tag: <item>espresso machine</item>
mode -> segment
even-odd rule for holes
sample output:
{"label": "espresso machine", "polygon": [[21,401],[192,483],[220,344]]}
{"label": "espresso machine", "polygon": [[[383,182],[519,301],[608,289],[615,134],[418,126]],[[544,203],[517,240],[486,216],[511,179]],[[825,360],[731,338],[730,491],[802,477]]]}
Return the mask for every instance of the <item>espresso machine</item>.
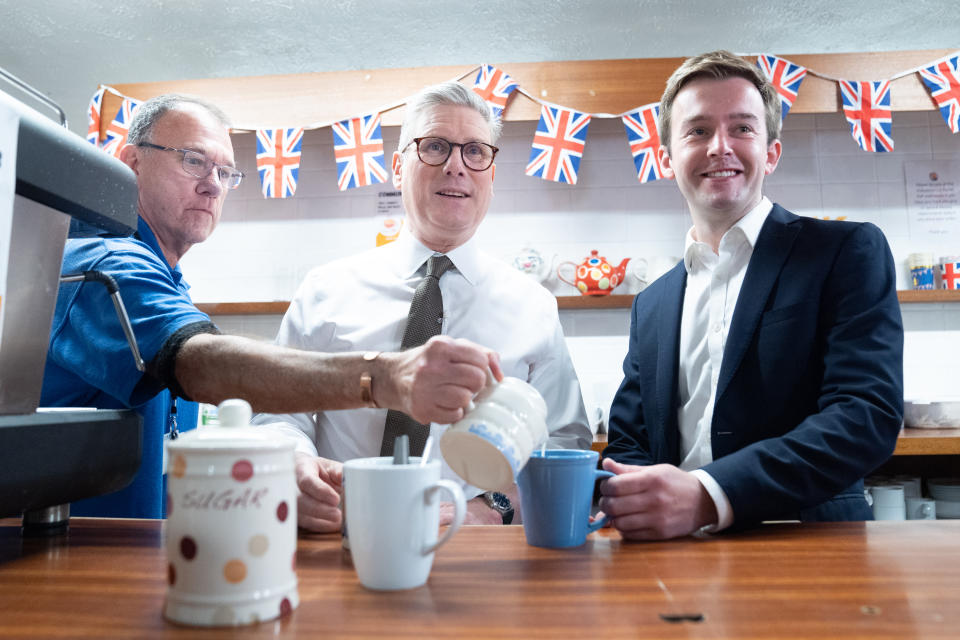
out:
{"label": "espresso machine", "polygon": [[9,135],[1,136],[0,163],[8,173],[15,162],[15,185],[11,213],[9,184],[0,196],[0,232],[0,276],[6,279],[0,290],[0,517],[23,517],[24,535],[66,531],[70,502],[118,490],[130,483],[140,464],[142,441],[142,418],[132,410],[56,409],[38,408],[50,331],[61,274],[61,260],[72,223],[122,235],[132,234],[137,223],[135,174],[125,165],[68,130],[62,110],[43,95],[0,68],[0,79],[59,112],[59,125],[6,92],[7,86],[0,86],[0,115]]}

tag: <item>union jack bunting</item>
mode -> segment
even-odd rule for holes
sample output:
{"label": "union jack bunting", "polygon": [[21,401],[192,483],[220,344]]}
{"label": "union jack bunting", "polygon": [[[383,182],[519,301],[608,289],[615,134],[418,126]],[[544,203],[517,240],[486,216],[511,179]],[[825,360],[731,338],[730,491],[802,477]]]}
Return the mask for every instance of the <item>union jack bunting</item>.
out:
{"label": "union jack bunting", "polygon": [[283,198],[292,197],[296,190],[301,154],[303,128],[283,128],[281,129],[260,129],[256,131],[257,150],[256,161],[261,183],[261,188],[264,198]]}
{"label": "union jack bunting", "polygon": [[86,136],[87,141],[96,146],[99,144],[101,121],[101,117],[102,99],[105,92],[105,88],[101,86],[94,94],[90,101],[88,109],[88,132]]}
{"label": "union jack bunting", "polygon": [[894,145],[892,138],[892,113],[890,107],[890,81],[870,82],[858,82],[839,80],[844,114],[851,127],[851,134],[864,151],[885,152],[893,151]]}
{"label": "union jack bunting", "polygon": [[659,103],[651,103],[622,116],[637,173],[638,180],[642,183],[661,179],[663,176],[658,153],[660,141],[657,125],[657,120],[659,113]]}
{"label": "union jack bunting", "polygon": [[126,143],[130,125],[135,114],[141,103],[129,98],[123,98],[121,105],[116,115],[106,129],[104,142],[101,148],[106,152],[118,158],[120,151]]}
{"label": "union jack bunting", "polygon": [[953,133],[960,131],[960,65],[960,55],[956,55],[933,66],[921,69],[919,72],[923,81],[929,89],[932,97],[937,104],[942,116]]}
{"label": "union jack bunting", "polygon": [[541,116],[534,138],[529,162],[525,170],[526,175],[540,177],[545,180],[576,184],[579,165],[581,161],[591,115],[558,106],[542,105]]}
{"label": "union jack bunting", "polygon": [[476,77],[472,90],[485,100],[492,109],[495,117],[500,117],[512,92],[518,87],[518,83],[504,72],[490,65],[483,64]]}
{"label": "union jack bunting", "polygon": [[337,164],[338,178],[338,186],[341,191],[362,186],[386,182],[388,175],[384,161],[384,155],[379,112],[334,123],[332,127],[335,159]]}
{"label": "union jack bunting", "polygon": [[771,55],[759,55],[758,60],[758,65],[778,93],[781,101],[781,122],[783,121],[797,96],[801,83],[807,72],[806,68],[795,64],[787,60]]}

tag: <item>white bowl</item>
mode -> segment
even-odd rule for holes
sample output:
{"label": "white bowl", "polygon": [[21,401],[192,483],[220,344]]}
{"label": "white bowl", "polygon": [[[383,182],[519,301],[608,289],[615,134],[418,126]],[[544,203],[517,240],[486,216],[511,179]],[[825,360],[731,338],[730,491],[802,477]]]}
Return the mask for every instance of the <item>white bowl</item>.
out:
{"label": "white bowl", "polygon": [[928,485],[929,491],[932,497],[938,500],[955,501],[960,502],[960,479],[956,478],[938,478],[928,480]]}
{"label": "white bowl", "polygon": [[935,401],[924,399],[905,400],[904,407],[904,423],[906,427],[917,428],[955,428],[960,427],[960,400],[955,399]]}
{"label": "white bowl", "polygon": [[936,513],[937,519],[960,519],[960,500],[956,501],[950,500],[938,500],[936,502]]}

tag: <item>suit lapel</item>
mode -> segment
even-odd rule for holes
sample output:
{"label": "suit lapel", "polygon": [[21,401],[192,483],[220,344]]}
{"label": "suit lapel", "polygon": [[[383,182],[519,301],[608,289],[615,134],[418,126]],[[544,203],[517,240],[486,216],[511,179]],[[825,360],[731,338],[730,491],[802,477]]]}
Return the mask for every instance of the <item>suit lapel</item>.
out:
{"label": "suit lapel", "polygon": [[740,364],[744,355],[754,336],[765,306],[773,287],[777,280],[801,225],[791,223],[798,218],[778,205],[774,205],[761,230],[747,269],[738,299],[727,338],[716,395],[718,402]]}
{"label": "suit lapel", "polygon": [[662,423],[659,427],[664,435],[664,442],[666,449],[664,458],[673,464],[680,464],[679,432],[677,425],[677,396],[678,380],[679,336],[686,279],[686,270],[682,262],[664,276],[663,294],[659,302],[658,316],[658,353],[655,376],[657,382],[656,391],[657,413]]}

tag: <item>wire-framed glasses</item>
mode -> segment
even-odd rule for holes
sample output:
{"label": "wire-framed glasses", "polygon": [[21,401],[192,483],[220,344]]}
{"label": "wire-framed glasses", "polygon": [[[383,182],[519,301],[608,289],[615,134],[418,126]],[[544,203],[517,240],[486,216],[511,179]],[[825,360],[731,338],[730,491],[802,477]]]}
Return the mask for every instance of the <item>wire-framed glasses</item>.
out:
{"label": "wire-framed glasses", "polygon": [[211,170],[216,169],[216,173],[221,185],[228,189],[234,189],[238,187],[244,176],[242,172],[233,167],[226,165],[219,165],[211,161],[202,153],[191,150],[163,146],[147,142],[140,142],[136,146],[160,150],[177,152],[182,155],[182,168],[187,174],[199,178],[203,178],[210,174]]}

